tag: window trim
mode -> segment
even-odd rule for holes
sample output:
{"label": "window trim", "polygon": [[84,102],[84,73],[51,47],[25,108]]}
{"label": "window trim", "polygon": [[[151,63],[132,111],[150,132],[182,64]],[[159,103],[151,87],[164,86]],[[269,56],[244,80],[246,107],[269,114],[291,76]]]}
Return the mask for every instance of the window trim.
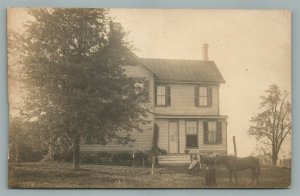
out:
{"label": "window trim", "polygon": [[[196,85],[194,91],[195,91],[194,93],[195,107],[204,108],[211,108],[213,105],[213,89],[211,85]],[[205,87],[207,90],[207,94],[206,96],[207,100],[207,104],[205,105],[200,105],[200,97],[204,97],[205,96],[200,96],[200,87]]]}
{"label": "window trim", "polygon": [[[164,85],[157,85],[156,88],[156,106],[162,107],[160,106],[166,106],[166,86]],[[159,87],[164,87],[164,95],[159,95],[158,90]],[[164,104],[158,104],[158,100],[160,100],[157,98],[164,99]]]}
{"label": "window trim", "polygon": [[[207,132],[208,136],[208,143],[210,143],[214,144],[218,143],[218,137],[217,122],[219,121],[208,121],[208,128]],[[209,130],[209,124],[210,124],[214,125],[212,126],[215,127],[215,130],[211,129],[213,130]],[[211,134],[213,135],[215,140],[213,141],[209,141],[210,139],[210,134]],[[212,134],[213,133],[215,134]]]}
{"label": "window trim", "polygon": [[[145,93],[146,90],[145,85],[147,83],[148,83],[147,86],[148,84],[147,94],[145,94],[145,99],[146,97],[145,101],[142,102],[145,103],[150,103],[150,80],[148,78],[140,77],[132,77],[135,83],[135,84],[141,82],[143,83],[143,90],[139,93]],[[136,89],[135,90],[136,92]]]}
{"label": "window trim", "polygon": [[[199,97],[198,95],[199,103],[199,107],[207,107],[209,105],[208,102],[209,101],[208,98],[209,100],[208,91],[209,91],[207,86],[199,86],[198,89],[199,87],[198,93],[199,91]],[[204,88],[205,88],[206,92],[206,96],[201,95],[201,90],[199,89]],[[201,98],[205,98],[206,100],[206,104],[205,105],[201,105]]]}
{"label": "window trim", "polygon": [[[163,84],[156,84],[155,87],[155,106],[158,107],[170,107],[171,105],[171,86]],[[165,104],[163,105],[158,105],[158,93],[157,88],[160,86],[165,88],[165,93],[164,97],[163,95],[159,95],[162,96],[165,98]],[[169,90],[169,95],[168,93]]]}
{"label": "window trim", "polygon": [[[188,119],[190,120],[186,120],[185,123],[185,143],[186,149],[198,149],[200,145],[199,144],[199,124],[198,120]],[[188,122],[196,122],[196,126],[197,136],[196,134],[197,142],[197,146],[191,147],[192,146],[188,146],[187,137],[188,136],[187,131],[187,126]]]}
{"label": "window trim", "polygon": [[[221,120],[216,120],[210,119],[212,120],[204,120],[203,123],[203,144],[206,145],[218,145],[223,144],[223,121]],[[209,136],[208,123],[210,122],[215,122],[216,124],[216,141],[214,142],[209,142]],[[205,131],[206,133],[205,127],[205,121],[207,124],[207,140],[206,142]],[[219,133],[220,135],[219,131],[221,131],[221,140],[219,137]],[[222,127],[219,127],[220,126]]]}

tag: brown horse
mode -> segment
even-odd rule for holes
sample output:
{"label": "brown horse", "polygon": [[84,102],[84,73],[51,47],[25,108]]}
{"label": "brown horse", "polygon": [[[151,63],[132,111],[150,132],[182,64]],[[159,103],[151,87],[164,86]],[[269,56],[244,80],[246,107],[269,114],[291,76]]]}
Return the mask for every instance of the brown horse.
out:
{"label": "brown horse", "polygon": [[232,182],[232,175],[233,173],[236,182],[237,184],[237,171],[242,170],[250,169],[252,173],[252,182],[254,183],[255,178],[258,186],[259,184],[260,164],[260,163],[259,159],[252,156],[244,157],[245,158],[240,158],[233,156],[221,156],[218,158],[218,162],[225,165],[229,171],[229,179],[231,184]]}

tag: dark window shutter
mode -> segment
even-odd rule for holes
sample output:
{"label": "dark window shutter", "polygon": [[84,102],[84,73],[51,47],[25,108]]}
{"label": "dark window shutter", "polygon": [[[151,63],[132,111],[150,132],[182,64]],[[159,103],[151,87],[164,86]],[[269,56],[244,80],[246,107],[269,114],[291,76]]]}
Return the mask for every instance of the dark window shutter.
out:
{"label": "dark window shutter", "polygon": [[208,123],[209,122],[205,121],[203,123],[204,128],[203,126],[204,136],[204,144],[208,144]]}
{"label": "dark window shutter", "polygon": [[149,81],[147,80],[148,81],[143,81],[144,91],[145,100],[148,101],[149,101]]}
{"label": "dark window shutter", "polygon": [[208,107],[212,107],[212,89],[213,88],[209,87],[207,89],[207,103]]}
{"label": "dark window shutter", "polygon": [[217,123],[217,141],[219,144],[222,143],[222,123],[223,122],[219,121]]}
{"label": "dark window shutter", "polygon": [[165,95],[166,101],[165,102],[167,106],[170,106],[171,104],[171,90],[170,86],[166,86],[166,97]]}
{"label": "dark window shutter", "polygon": [[199,86],[195,86],[195,97],[194,95],[195,106],[197,106],[198,108],[199,104]]}

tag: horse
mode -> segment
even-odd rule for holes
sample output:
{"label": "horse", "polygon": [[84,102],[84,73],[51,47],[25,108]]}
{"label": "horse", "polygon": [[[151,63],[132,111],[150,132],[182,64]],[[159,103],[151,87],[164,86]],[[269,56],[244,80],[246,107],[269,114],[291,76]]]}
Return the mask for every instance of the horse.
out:
{"label": "horse", "polygon": [[252,156],[244,157],[245,158],[240,158],[233,156],[223,155],[225,156],[220,156],[218,160],[219,163],[225,165],[229,172],[229,179],[231,184],[232,182],[232,176],[233,174],[237,185],[237,171],[243,170],[250,169],[252,173],[252,183],[254,183],[255,178],[258,186],[259,184],[260,164],[260,163],[259,159]]}

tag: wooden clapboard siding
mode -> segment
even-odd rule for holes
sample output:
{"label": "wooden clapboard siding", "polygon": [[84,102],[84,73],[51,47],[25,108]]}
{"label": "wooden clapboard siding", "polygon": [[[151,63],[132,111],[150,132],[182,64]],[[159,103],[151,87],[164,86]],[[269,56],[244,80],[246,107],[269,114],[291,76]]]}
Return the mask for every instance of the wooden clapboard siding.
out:
{"label": "wooden clapboard siding", "polygon": [[132,138],[136,140],[132,144],[124,145],[120,145],[113,143],[109,143],[105,145],[94,144],[90,144],[82,145],[81,146],[80,150],[88,152],[105,151],[147,151],[151,149],[152,145],[153,138],[154,118],[153,109],[154,111],[154,77],[152,73],[146,67],[142,66],[124,66],[125,73],[128,77],[132,77],[137,78],[144,80],[149,81],[149,102],[143,103],[153,112],[148,114],[148,117],[145,119],[151,122],[146,125],[141,125],[143,132],[133,131],[130,133]]}
{"label": "wooden clapboard siding", "polygon": [[171,87],[171,105],[169,106],[156,106],[155,109],[155,113],[159,115],[218,115],[219,113],[219,89],[218,85],[210,85],[208,86],[212,88],[212,106],[210,107],[199,107],[195,106],[195,88],[196,84],[165,84]]}
{"label": "wooden clapboard siding", "polygon": [[166,150],[168,153],[168,137],[169,121],[165,119],[156,119],[155,122],[158,125],[159,129],[159,133],[158,144],[159,148]]}
{"label": "wooden clapboard siding", "polygon": [[[144,130],[141,132],[135,130],[130,133],[132,138],[135,139],[135,142],[127,144],[128,145],[117,144],[110,142],[105,145],[95,144],[82,144],[80,150],[83,151],[91,152],[100,151],[146,151],[150,150],[152,146],[153,132],[153,123],[152,121],[149,125],[145,125],[140,127]],[[127,132],[122,132],[124,133],[120,133],[120,135],[129,133]]]}

